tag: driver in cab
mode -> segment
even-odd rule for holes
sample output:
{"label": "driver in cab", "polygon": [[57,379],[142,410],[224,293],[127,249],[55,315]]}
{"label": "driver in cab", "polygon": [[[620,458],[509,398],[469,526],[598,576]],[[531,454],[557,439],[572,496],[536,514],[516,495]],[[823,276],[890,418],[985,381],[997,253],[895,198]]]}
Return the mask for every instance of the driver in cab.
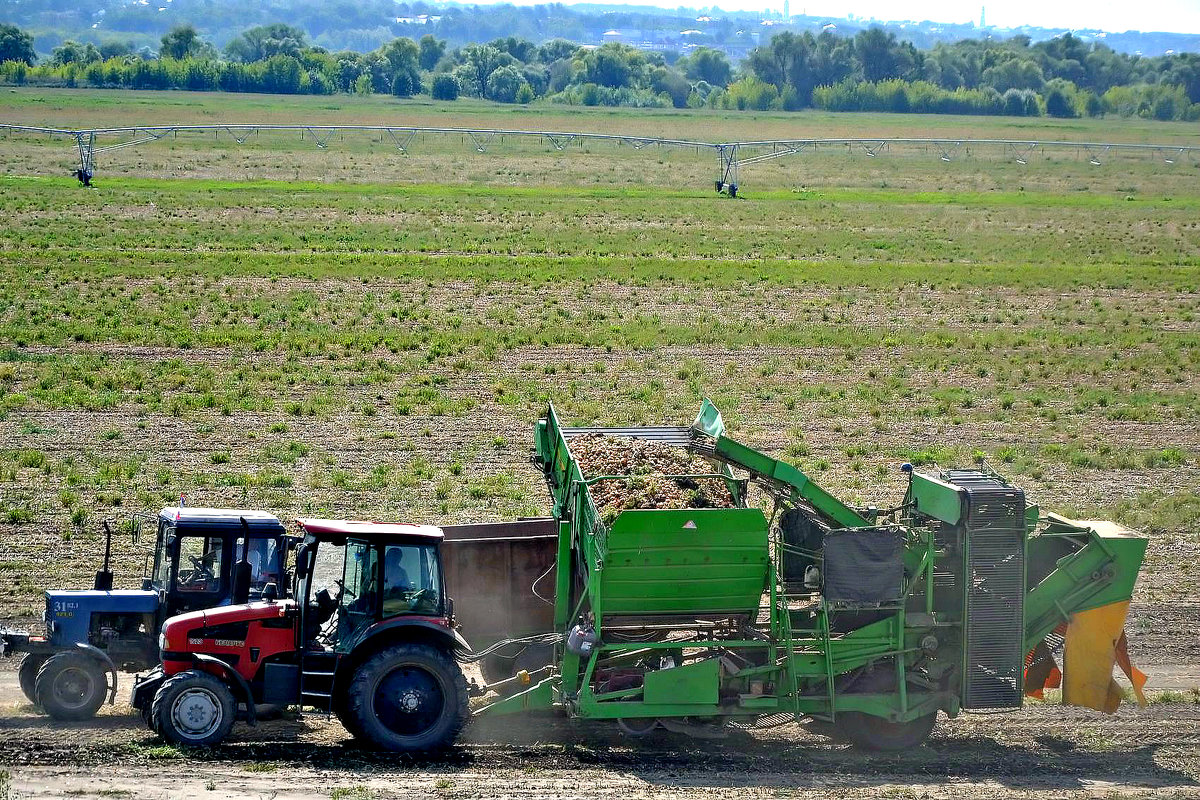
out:
{"label": "driver in cab", "polygon": [[404,597],[410,593],[414,588],[407,573],[402,564],[402,550],[397,547],[389,547],[386,552],[385,559],[384,582],[384,600]]}

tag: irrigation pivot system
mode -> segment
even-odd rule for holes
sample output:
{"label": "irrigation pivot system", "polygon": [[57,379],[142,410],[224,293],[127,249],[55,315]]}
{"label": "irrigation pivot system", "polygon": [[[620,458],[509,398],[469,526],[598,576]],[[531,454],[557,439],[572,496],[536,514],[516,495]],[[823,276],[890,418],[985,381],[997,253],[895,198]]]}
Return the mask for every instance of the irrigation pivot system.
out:
{"label": "irrigation pivot system", "polygon": [[378,125],[329,125],[246,123],[162,125],[81,129],[43,127],[0,123],[0,133],[42,135],[69,138],[78,150],[78,166],[73,173],[84,186],[90,186],[96,171],[97,155],[183,135],[227,136],[239,145],[264,133],[292,133],[324,150],[345,134],[369,137],[394,147],[398,153],[408,157],[418,136],[459,137],[472,150],[485,154],[508,138],[539,140],[558,152],[595,141],[641,149],[649,147],[681,149],[717,156],[716,191],[736,198],[739,189],[741,168],[772,159],[834,149],[876,157],[899,149],[928,154],[947,162],[986,151],[1025,166],[1038,154],[1065,153],[1087,159],[1091,165],[1100,166],[1105,158],[1119,154],[1147,157],[1167,165],[1200,157],[1200,146],[1172,144],[964,138],[812,138],[722,142],[712,142],[620,134],[503,129]]}

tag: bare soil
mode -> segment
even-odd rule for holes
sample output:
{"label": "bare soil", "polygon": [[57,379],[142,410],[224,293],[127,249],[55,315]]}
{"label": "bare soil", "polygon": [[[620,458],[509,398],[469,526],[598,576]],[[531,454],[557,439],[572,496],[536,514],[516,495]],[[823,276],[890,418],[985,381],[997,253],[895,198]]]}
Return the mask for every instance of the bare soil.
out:
{"label": "bare soil", "polygon": [[390,798],[395,797],[676,797],[791,797],[802,796],[968,798],[1200,797],[1200,706],[1189,704],[1153,705],[1146,709],[1127,707],[1114,716],[1038,703],[1013,714],[943,718],[927,746],[900,755],[872,756],[832,743],[793,724],[767,730],[733,731],[722,741],[698,741],[666,732],[630,740],[608,725],[575,723],[557,717],[484,719],[471,726],[465,742],[441,756],[415,759],[359,749],[337,722],[317,715],[237,727],[228,744],[209,750],[185,752],[165,747],[120,703],[87,723],[51,723],[22,701],[12,672],[0,677],[0,768],[10,773],[6,797]]}

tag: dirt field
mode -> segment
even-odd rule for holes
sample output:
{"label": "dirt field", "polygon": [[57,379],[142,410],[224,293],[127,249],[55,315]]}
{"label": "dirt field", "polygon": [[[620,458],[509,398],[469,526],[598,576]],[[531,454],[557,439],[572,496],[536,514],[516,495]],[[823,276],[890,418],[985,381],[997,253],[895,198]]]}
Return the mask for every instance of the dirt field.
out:
{"label": "dirt field", "polygon": [[437,759],[406,759],[358,750],[337,722],[316,716],[263,723],[255,730],[240,725],[229,743],[210,751],[186,754],[163,745],[133,716],[121,714],[119,707],[87,724],[49,724],[24,705],[11,674],[1,674],[0,685],[0,762],[9,773],[8,797],[238,798],[242,797],[359,799],[406,797],[515,798],[606,797],[627,798],[708,797],[738,798],[821,796],[864,798],[1200,798],[1200,704],[1155,705],[1145,710],[1126,709],[1114,716],[1041,704],[1013,714],[966,716],[941,722],[927,746],[899,756],[871,757],[807,733],[795,724],[762,731],[732,731],[725,740],[699,742],[663,732],[631,741],[609,725],[576,725],[557,718],[483,720],[471,727],[464,743]]}
{"label": "dirt field", "polygon": [[[965,465],[981,454],[1047,510],[1118,520],[1151,536],[1128,622],[1130,656],[1149,674],[1158,703],[1112,716],[1039,704],[1015,714],[944,720],[927,749],[874,760],[789,726],[701,744],[674,735],[634,742],[608,730],[555,722],[482,724],[447,758],[413,763],[355,749],[337,723],[314,717],[237,729],[230,744],[206,753],[181,753],[156,741],[119,705],[92,724],[52,725],[22,701],[12,671],[0,674],[0,797],[558,797],[563,796],[1200,797],[1200,534],[1200,164],[1146,159],[1040,159],[1023,166],[979,152],[945,164],[933,155],[828,153],[755,165],[740,200],[714,197],[709,156],[600,147],[565,154],[511,142],[485,156],[456,141],[421,141],[410,159],[347,136],[325,151],[287,137],[232,141],[189,136],[104,154],[93,191],[65,178],[73,153],[65,142],[11,136],[0,147],[0,625],[36,626],[47,587],[86,587],[100,552],[99,521],[153,512],[187,494],[193,504],[266,508],[279,514],[438,522],[505,520],[548,511],[542,477],[526,463],[534,425],[550,401],[569,425],[687,424],[710,396],[736,438],[792,461],[846,501],[891,506],[904,492],[903,461],[925,468]],[[235,120],[433,124],[602,130],[719,140],[788,135],[972,136],[1194,142],[1195,127],[1138,120],[1002,120],[825,114],[708,115],[399,104],[385,98],[282,98],[193,94],[10,90],[0,96],[0,121],[69,126]],[[113,544],[119,586],[137,586],[145,555],[123,535]]]}

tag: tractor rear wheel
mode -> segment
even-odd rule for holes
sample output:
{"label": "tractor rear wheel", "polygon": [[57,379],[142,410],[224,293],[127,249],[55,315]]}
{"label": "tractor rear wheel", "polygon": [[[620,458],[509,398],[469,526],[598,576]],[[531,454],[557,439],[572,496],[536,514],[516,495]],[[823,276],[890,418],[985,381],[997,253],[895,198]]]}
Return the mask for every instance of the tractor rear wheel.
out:
{"label": "tractor rear wheel", "polygon": [[187,670],[167,679],[155,694],[151,714],[152,727],[169,743],[192,746],[211,746],[219,743],[228,735],[235,721],[237,706],[232,693],[225,683],[211,674],[197,670]]}
{"label": "tractor rear wheel", "polygon": [[23,693],[30,702],[37,704],[35,685],[38,672],[45,661],[45,657],[29,653],[24,656],[18,669],[19,684]]}
{"label": "tractor rear wheel", "polygon": [[346,729],[384,749],[401,752],[423,752],[441,749],[452,745],[469,718],[467,685],[461,669],[449,653],[428,644],[400,644],[385,649],[368,658],[357,671],[347,690],[343,706],[350,719]]}
{"label": "tractor rear wheel", "polygon": [[92,718],[104,701],[108,688],[105,670],[98,660],[83,652],[68,651],[54,654],[39,667],[34,684],[35,701],[52,719],[76,721]]}
{"label": "tractor rear wheel", "polygon": [[845,712],[839,713],[833,726],[835,730],[834,739],[847,741],[864,750],[883,752],[894,752],[912,749],[920,745],[928,738],[936,723],[937,711],[907,722],[892,722],[880,717],[860,712]]}

